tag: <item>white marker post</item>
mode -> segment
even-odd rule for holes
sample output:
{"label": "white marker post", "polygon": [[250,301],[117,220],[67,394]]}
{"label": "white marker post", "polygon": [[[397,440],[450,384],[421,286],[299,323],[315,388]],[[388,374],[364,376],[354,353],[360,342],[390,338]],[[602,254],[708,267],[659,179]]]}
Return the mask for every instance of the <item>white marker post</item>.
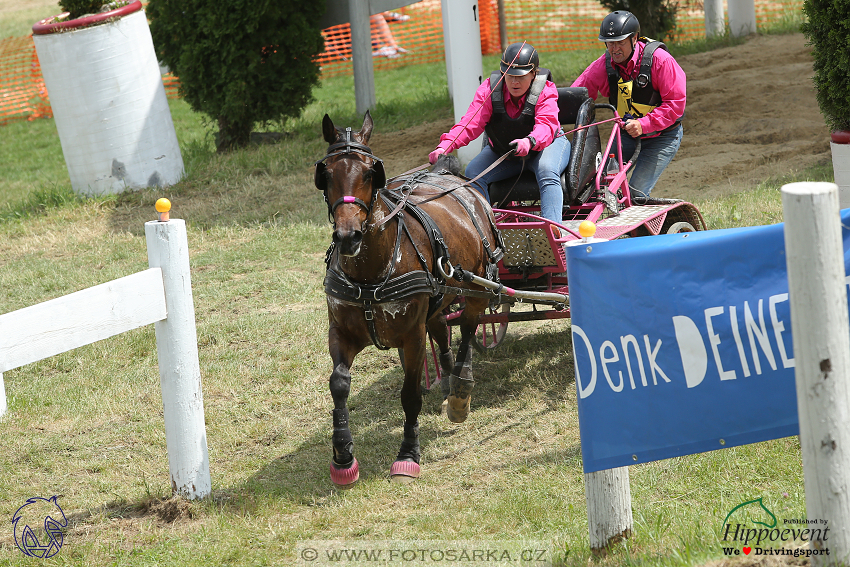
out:
{"label": "white marker post", "polygon": [[590,544],[590,548],[594,554],[604,553],[604,549],[630,536],[633,530],[633,521],[628,467],[617,468],[584,474]]}
{"label": "white marker post", "polygon": [[838,189],[834,183],[790,183],[781,188],[785,223],[785,244],[795,364],[795,374],[807,513],[807,519],[825,521],[829,531],[828,541],[811,541],[811,549],[829,549],[829,555],[812,556],[812,565],[846,565],[850,555],[850,329],[840,218],[838,214]]}
{"label": "white marker post", "polygon": [[729,0],[727,9],[730,31],[731,35],[735,37],[741,37],[757,32],[754,0]]}
{"label": "white marker post", "polygon": [[185,220],[148,221],[145,226],[149,266],[161,268],[166,300],[167,318],[155,323],[169,466],[173,493],[192,499],[201,498],[211,493],[211,485],[195,321],[190,275],[188,246]]}
{"label": "white marker post", "polygon": [[[446,53],[447,76],[449,80],[449,91],[453,101],[455,123],[459,123],[470,105],[477,89],[483,80],[478,4],[477,0],[442,0],[444,38]],[[457,150],[458,159],[465,166],[482,150],[480,138]]]}

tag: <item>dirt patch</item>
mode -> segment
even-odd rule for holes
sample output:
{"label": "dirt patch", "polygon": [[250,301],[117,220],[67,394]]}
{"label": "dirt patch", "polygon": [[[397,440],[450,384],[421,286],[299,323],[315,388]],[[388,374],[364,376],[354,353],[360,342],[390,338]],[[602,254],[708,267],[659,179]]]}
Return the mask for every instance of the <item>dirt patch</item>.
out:
{"label": "dirt patch", "polygon": [[[818,108],[812,81],[812,59],[803,34],[754,36],[742,45],[678,58],[688,77],[688,98],[684,123],[684,138],[679,153],[662,176],[653,192],[654,196],[694,200],[743,191],[770,177],[791,173],[830,160],[829,131]],[[426,162],[428,154],[438,143],[440,135],[453,125],[449,120],[422,125],[393,133],[375,133],[371,144],[376,154],[384,159],[388,175],[396,175]]]}

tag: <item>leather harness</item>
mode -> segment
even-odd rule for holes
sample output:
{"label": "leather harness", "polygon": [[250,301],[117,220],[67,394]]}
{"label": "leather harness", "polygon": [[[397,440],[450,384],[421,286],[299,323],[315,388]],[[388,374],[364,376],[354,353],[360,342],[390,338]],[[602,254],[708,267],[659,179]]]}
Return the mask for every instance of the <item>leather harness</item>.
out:
{"label": "leather harness", "polygon": [[[448,189],[431,181],[437,174],[425,171],[419,171],[407,177],[403,175],[390,181],[404,181],[393,189],[375,187],[369,204],[360,199],[346,196],[328,204],[329,217],[333,222],[333,214],[338,206],[344,203],[355,203],[367,211],[367,223],[371,217],[374,201],[378,195],[391,210],[396,209],[397,232],[392,263],[398,257],[403,233],[411,241],[422,268],[393,278],[393,268],[388,269],[386,277],[378,285],[352,281],[339,266],[339,255],[333,242],[328,249],[325,260],[327,268],[324,284],[326,294],[337,299],[362,306],[369,334],[374,345],[381,350],[389,349],[379,339],[375,328],[373,305],[403,300],[421,293],[428,293],[430,297],[427,318],[431,317],[442,302],[444,295],[449,294],[493,298],[499,297],[499,293],[448,286],[438,267],[438,261],[450,265],[450,254],[439,226],[420,205],[431,200],[449,195],[462,205],[479,234],[488,258],[486,277],[492,281],[499,282],[497,262],[504,256],[504,245],[492,214],[487,215],[491,229],[496,236],[497,242],[490,243],[468,204],[453,192],[463,184]],[[374,164],[382,163],[371,151],[370,147],[351,141],[349,129],[345,142],[332,144],[324,158],[317,161],[317,188],[321,168],[326,167],[325,162],[329,157],[354,153],[364,155],[372,159]],[[408,229],[405,212],[422,226],[429,239],[433,261],[432,268],[428,268],[427,260],[417,246]],[[419,185],[428,185],[443,190],[441,194],[414,202],[411,197]],[[327,185],[322,188],[327,203]],[[464,274],[459,264],[455,269]]]}

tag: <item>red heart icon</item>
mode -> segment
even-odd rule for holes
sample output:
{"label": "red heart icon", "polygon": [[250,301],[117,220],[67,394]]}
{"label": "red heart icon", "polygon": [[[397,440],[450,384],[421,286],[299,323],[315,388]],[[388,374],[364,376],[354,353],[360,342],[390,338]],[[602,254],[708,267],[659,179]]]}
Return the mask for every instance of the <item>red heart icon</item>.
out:
{"label": "red heart icon", "polygon": [[751,551],[751,547],[743,547],[743,551],[747,556]]}

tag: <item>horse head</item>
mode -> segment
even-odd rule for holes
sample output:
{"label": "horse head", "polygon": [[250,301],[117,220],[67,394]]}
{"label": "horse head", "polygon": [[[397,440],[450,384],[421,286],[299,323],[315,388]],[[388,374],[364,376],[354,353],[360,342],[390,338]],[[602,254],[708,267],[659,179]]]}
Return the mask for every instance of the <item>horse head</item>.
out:
{"label": "horse head", "polygon": [[379,190],[385,186],[386,178],[382,161],[373,155],[368,145],[373,126],[371,115],[367,110],[361,130],[352,133],[351,128],[336,128],[327,113],[323,119],[323,136],[329,145],[326,156],[316,163],[315,186],[324,193],[329,216],[334,225],[333,240],[342,256],[355,256],[359,253],[365,228],[370,217]]}

